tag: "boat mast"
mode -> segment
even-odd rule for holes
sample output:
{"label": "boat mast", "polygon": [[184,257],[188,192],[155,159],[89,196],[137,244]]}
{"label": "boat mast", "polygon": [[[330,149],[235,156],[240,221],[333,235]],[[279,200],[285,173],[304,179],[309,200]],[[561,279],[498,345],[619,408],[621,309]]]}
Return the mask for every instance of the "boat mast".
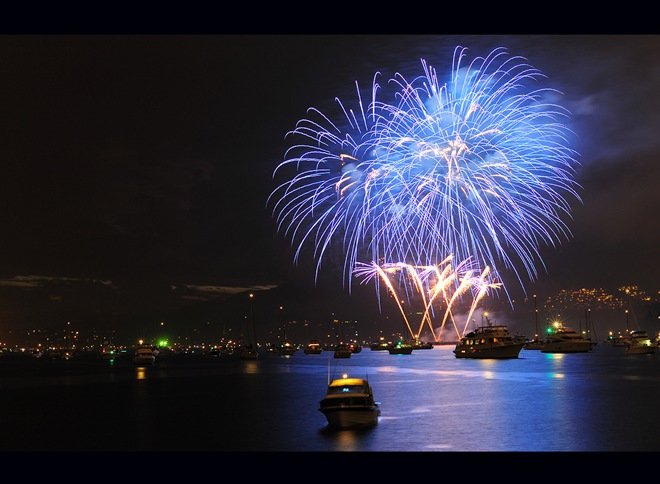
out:
{"label": "boat mast", "polygon": [[327,351],[328,356],[327,361],[327,381],[328,387],[330,384],[330,351]]}
{"label": "boat mast", "polygon": [[597,339],[597,335],[591,317],[591,308],[587,308],[585,312],[585,314],[587,333],[588,338],[591,342],[592,339],[590,334],[593,333],[594,339]]}
{"label": "boat mast", "polygon": [[253,306],[254,294],[252,293],[249,294],[250,302],[250,314],[252,334],[251,343],[253,351],[257,352],[256,335]]}
{"label": "boat mast", "polygon": [[535,325],[535,339],[538,339],[539,337],[538,315],[537,300],[537,296],[535,293],[533,296],[534,301],[534,305]]}

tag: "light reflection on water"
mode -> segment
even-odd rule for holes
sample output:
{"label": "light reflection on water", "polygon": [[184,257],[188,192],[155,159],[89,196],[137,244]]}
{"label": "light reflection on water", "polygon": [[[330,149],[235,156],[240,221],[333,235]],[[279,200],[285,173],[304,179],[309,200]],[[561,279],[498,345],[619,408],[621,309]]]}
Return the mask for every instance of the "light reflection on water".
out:
{"label": "light reflection on water", "polygon": [[[328,361],[299,353],[287,359],[265,354],[255,361],[188,358],[159,359],[154,367],[138,367],[118,359],[113,367],[103,363],[85,366],[72,360],[61,366],[33,362],[34,372],[0,367],[0,426],[18,437],[0,449],[34,448],[34,439],[20,437],[57,424],[45,406],[96,409],[88,415],[75,411],[75,430],[64,435],[57,448],[83,448],[179,450],[388,451],[451,451],[660,450],[659,392],[660,358],[627,358],[617,349],[600,345],[589,354],[549,354],[523,350],[518,360],[476,360],[456,359],[448,346],[415,352],[406,359],[365,350],[344,361]],[[326,390],[329,369],[332,379],[344,373],[369,379],[382,412],[377,426],[366,430],[331,431],[318,407]],[[167,422],[167,433],[159,432],[158,422]],[[37,396],[48,386],[48,402]]]}
{"label": "light reflection on water", "polygon": [[257,374],[259,371],[259,367],[256,361],[245,361],[244,363],[243,372],[247,374]]}

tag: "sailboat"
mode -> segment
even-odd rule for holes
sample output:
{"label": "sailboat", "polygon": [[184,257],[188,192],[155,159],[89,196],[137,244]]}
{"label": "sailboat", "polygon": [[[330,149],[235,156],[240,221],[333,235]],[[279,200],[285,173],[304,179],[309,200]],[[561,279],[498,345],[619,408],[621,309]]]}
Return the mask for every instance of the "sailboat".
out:
{"label": "sailboat", "polygon": [[254,295],[251,292],[250,297],[250,312],[251,328],[247,328],[250,335],[250,343],[246,344],[242,346],[238,349],[238,355],[240,359],[249,360],[253,360],[258,359],[258,355],[256,338],[256,334],[254,320],[253,302],[252,302]]}
{"label": "sailboat", "polygon": [[298,347],[291,342],[286,336],[286,326],[284,330],[283,340],[277,348],[277,352],[282,356],[291,356],[298,351]]}

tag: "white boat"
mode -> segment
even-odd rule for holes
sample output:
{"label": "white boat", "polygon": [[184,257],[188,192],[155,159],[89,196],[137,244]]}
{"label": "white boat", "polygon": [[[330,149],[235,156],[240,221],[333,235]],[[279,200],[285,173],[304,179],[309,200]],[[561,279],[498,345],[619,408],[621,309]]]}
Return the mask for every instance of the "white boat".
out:
{"label": "white boat", "polygon": [[525,342],[515,340],[509,333],[506,325],[490,325],[477,328],[475,331],[466,334],[457,344],[453,352],[457,358],[496,359],[517,358]]}
{"label": "white boat", "polygon": [[567,353],[590,352],[594,344],[591,340],[585,338],[580,334],[574,330],[556,321],[552,326],[548,328],[548,334],[546,339],[541,348],[541,352],[546,353]]}
{"label": "white boat", "polygon": [[370,426],[377,424],[380,413],[379,404],[374,399],[372,388],[366,379],[356,378],[350,378],[345,373],[341,378],[333,380],[329,383],[325,397],[321,400],[319,410],[325,415],[329,427],[338,428],[348,428]]}
{"label": "white boat", "polygon": [[147,365],[154,364],[155,362],[156,355],[154,351],[151,347],[147,346],[143,346],[137,348],[134,355],[134,363],[140,365]]}
{"label": "white boat", "polygon": [[636,354],[654,354],[656,347],[652,344],[651,340],[646,331],[641,330],[630,331],[629,337],[626,341],[625,354],[635,355]]}

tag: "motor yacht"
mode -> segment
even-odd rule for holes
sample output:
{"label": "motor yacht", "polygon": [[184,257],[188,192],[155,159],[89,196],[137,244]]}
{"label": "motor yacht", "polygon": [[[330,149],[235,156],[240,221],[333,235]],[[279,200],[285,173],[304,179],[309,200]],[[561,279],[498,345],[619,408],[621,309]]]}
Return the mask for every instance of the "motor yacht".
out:
{"label": "motor yacht", "polygon": [[345,373],[341,378],[333,380],[329,383],[325,397],[321,400],[319,410],[325,415],[329,427],[338,428],[347,428],[377,425],[380,412],[379,403],[374,401],[373,392],[368,380],[360,378],[350,378]]}

